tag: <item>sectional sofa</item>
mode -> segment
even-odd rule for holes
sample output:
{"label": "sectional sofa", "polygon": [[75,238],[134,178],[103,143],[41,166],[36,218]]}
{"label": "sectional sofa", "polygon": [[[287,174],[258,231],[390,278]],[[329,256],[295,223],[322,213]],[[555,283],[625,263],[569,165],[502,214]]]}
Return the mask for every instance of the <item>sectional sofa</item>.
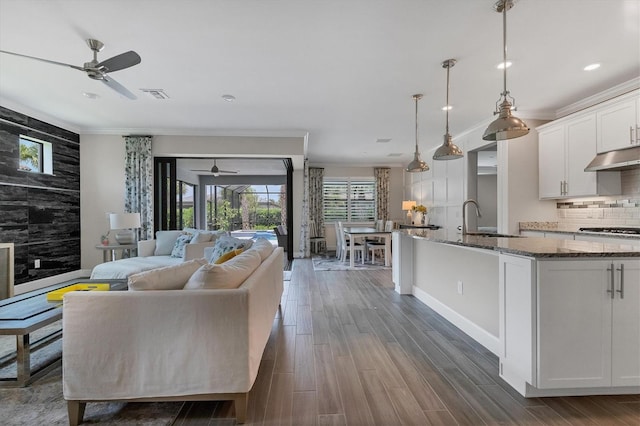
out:
{"label": "sectional sofa", "polygon": [[[262,247],[256,242],[252,248],[219,265],[207,264],[204,258],[161,270],[150,271],[130,277],[130,291],[133,282],[146,283],[142,288],[173,288],[160,290],[108,292],[74,292],[65,294],[63,324],[63,394],[68,403],[70,425],[81,424],[86,403],[96,401],[159,401],[234,400],[237,422],[245,422],[248,394],[256,378],[261,360],[283,292],[283,248]],[[223,281],[219,287],[209,288],[211,273]],[[243,273],[239,287],[230,277],[238,271]],[[184,274],[190,267],[197,272]],[[255,265],[253,272],[245,269]]]}

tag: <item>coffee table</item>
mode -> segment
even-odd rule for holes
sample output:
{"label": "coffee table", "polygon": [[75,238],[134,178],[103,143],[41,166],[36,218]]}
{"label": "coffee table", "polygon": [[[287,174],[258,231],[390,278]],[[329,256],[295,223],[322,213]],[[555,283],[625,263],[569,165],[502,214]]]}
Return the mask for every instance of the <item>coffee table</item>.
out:
{"label": "coffee table", "polygon": [[[16,357],[17,373],[15,378],[6,378],[0,379],[0,387],[25,387],[61,364],[61,358],[56,358],[35,370],[31,370],[30,359],[31,349],[30,334],[35,331],[62,318],[62,301],[51,302],[47,300],[46,294],[51,291],[56,290],[77,283],[110,283],[110,290],[127,290],[127,280],[94,280],[78,279],[9,298],[0,301],[0,335],[16,335]],[[52,340],[62,334],[62,328],[33,342],[33,346],[46,340]]]}

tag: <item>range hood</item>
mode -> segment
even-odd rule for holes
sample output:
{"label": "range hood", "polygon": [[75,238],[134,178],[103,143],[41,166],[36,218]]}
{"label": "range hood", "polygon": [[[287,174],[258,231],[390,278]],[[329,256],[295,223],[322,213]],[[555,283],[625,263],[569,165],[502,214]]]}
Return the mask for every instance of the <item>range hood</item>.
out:
{"label": "range hood", "polygon": [[610,171],[626,170],[629,169],[640,168],[640,146],[630,148],[612,151],[599,154],[588,164],[584,171],[601,171],[605,170]]}

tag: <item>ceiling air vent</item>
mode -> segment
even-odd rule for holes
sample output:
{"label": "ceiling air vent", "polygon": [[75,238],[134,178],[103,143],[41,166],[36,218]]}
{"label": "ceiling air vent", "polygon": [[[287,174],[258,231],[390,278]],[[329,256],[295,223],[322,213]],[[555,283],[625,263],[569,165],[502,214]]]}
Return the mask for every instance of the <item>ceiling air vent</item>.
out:
{"label": "ceiling air vent", "polygon": [[163,89],[139,89],[148,96],[160,100],[169,99],[169,97]]}

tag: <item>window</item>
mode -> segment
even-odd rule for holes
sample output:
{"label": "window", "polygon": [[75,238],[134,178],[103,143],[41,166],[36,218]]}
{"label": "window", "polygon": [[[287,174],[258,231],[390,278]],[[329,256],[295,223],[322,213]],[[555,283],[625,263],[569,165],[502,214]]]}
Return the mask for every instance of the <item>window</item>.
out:
{"label": "window", "polygon": [[346,221],[350,222],[365,221],[371,221],[375,220],[375,183],[373,179],[368,179],[364,178],[356,179],[346,178],[348,179],[325,179],[323,183],[324,207],[324,216],[325,222]]}
{"label": "window", "polygon": [[19,145],[20,157],[18,170],[23,171],[39,173],[45,173],[52,174],[52,147],[51,143],[22,135],[19,136]]}

